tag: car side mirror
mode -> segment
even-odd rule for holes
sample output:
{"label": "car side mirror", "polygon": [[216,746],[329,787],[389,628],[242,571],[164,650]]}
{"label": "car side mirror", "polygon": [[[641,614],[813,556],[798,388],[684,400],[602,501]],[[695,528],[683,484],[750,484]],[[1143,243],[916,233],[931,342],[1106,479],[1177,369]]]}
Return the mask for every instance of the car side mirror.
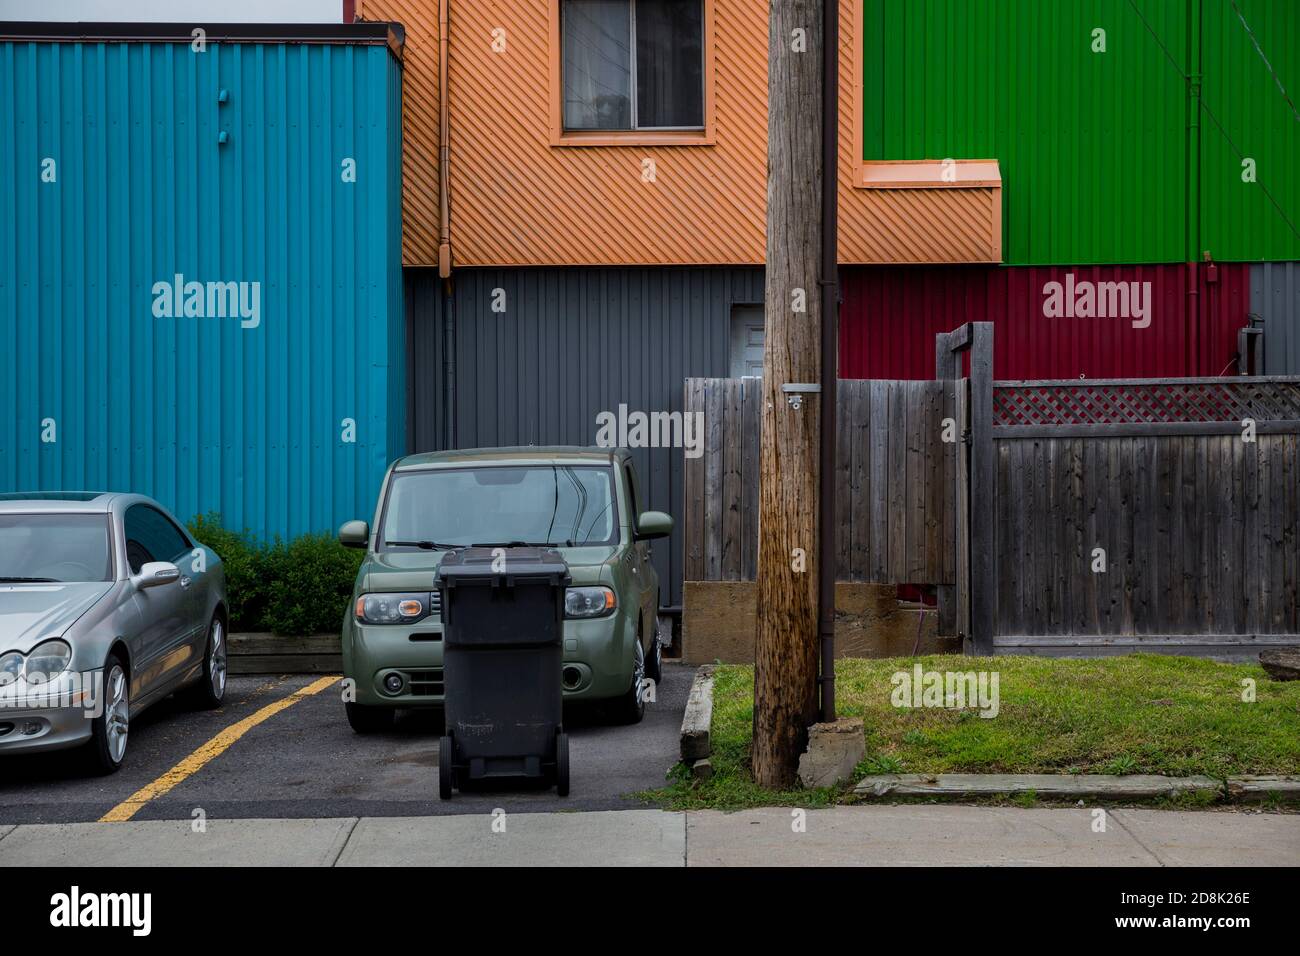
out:
{"label": "car side mirror", "polygon": [[351,520],[344,523],[340,528],[338,534],[338,540],[344,546],[354,548],[367,548],[369,541],[369,527],[367,522],[359,520]]}
{"label": "car side mirror", "polygon": [[148,562],[143,565],[135,580],[138,588],[144,589],[162,586],[178,581],[181,575],[176,565],[170,562]]}
{"label": "car side mirror", "polygon": [[672,533],[674,523],[672,517],[661,511],[647,511],[641,513],[638,518],[635,536],[635,540],[647,540],[666,537]]}

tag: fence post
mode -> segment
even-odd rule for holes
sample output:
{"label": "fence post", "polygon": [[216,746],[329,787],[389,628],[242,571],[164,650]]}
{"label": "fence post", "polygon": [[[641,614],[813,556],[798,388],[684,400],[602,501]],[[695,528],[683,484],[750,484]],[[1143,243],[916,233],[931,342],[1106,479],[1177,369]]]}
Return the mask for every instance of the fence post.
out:
{"label": "fence post", "polygon": [[970,397],[971,427],[970,461],[971,465],[970,485],[971,637],[969,652],[978,655],[992,655],[996,612],[997,572],[994,556],[994,537],[995,489],[993,429],[993,324],[989,322],[971,323]]}
{"label": "fence post", "polygon": [[938,333],[935,338],[936,350],[936,366],[935,379],[940,380],[956,379],[961,377],[958,372],[959,359],[958,352],[953,349],[951,333]]}
{"label": "fence post", "polygon": [[[939,629],[958,627],[969,609],[969,633],[965,635],[965,652],[976,655],[992,655],[996,608],[996,566],[994,560],[994,504],[995,484],[993,454],[993,323],[972,322],[936,337],[936,378],[959,380],[961,376],[961,351],[970,351],[969,393],[967,402],[970,431],[967,458],[969,465],[969,507],[956,509],[959,523],[964,513],[968,533],[965,537],[966,555],[956,554],[957,586],[939,589]],[[963,536],[959,527],[954,541],[957,548],[962,548]],[[962,495],[960,476],[953,494]],[[962,572],[968,561],[969,578]]]}
{"label": "fence post", "polygon": [[[937,612],[937,632],[941,635],[955,634],[959,631],[958,596],[967,586],[960,583],[938,586],[936,590]],[[949,333],[940,333],[935,336],[936,358],[935,380],[956,382],[959,378],[959,354],[953,350]],[[954,498],[962,493],[963,484],[958,478],[950,491]],[[954,534],[953,547],[955,551],[963,537],[958,529]],[[954,515],[958,517],[962,512],[953,500],[950,506],[955,508]],[[954,553],[954,570],[963,566]],[[955,465],[960,468],[961,458],[958,454]],[[964,423],[959,421],[958,425],[964,427]]]}

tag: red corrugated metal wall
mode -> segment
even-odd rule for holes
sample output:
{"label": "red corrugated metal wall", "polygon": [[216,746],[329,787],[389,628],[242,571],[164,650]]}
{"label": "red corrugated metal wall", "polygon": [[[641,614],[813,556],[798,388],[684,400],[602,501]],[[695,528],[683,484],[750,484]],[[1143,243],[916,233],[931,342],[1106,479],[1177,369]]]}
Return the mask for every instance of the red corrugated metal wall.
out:
{"label": "red corrugated metal wall", "polygon": [[[995,377],[1002,379],[1097,378],[1207,376],[1235,373],[1236,332],[1245,324],[1249,301],[1248,266],[1240,264],[1059,267],[864,267],[843,269],[840,347],[841,378],[932,379],[935,366],[934,336],[970,321],[992,321],[995,326]],[[1044,313],[1052,282],[1060,283],[1062,300],[1071,280],[1077,296],[1085,283],[1151,283],[1141,287],[1150,325],[1135,329],[1132,318],[1052,316]]]}

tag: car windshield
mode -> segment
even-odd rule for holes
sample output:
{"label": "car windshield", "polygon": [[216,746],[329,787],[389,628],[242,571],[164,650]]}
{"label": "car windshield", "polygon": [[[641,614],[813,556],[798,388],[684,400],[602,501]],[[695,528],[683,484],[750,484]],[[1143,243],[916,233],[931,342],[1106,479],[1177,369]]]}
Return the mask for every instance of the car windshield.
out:
{"label": "car windshield", "polygon": [[432,548],[518,544],[568,546],[611,543],[616,539],[617,521],[610,467],[602,466],[541,465],[537,466],[489,466],[396,473],[390,483],[382,527],[383,546],[391,548]]}
{"label": "car windshield", "polygon": [[100,582],[111,580],[108,516],[101,514],[0,514],[0,584],[29,583]]}

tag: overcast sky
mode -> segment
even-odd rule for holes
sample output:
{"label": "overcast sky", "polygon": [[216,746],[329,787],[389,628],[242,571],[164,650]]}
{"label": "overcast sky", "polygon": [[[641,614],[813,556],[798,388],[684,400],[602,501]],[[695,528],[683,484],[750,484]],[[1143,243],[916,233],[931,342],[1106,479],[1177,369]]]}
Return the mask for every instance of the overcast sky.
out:
{"label": "overcast sky", "polygon": [[342,22],[342,0],[0,0],[0,20],[204,22]]}

